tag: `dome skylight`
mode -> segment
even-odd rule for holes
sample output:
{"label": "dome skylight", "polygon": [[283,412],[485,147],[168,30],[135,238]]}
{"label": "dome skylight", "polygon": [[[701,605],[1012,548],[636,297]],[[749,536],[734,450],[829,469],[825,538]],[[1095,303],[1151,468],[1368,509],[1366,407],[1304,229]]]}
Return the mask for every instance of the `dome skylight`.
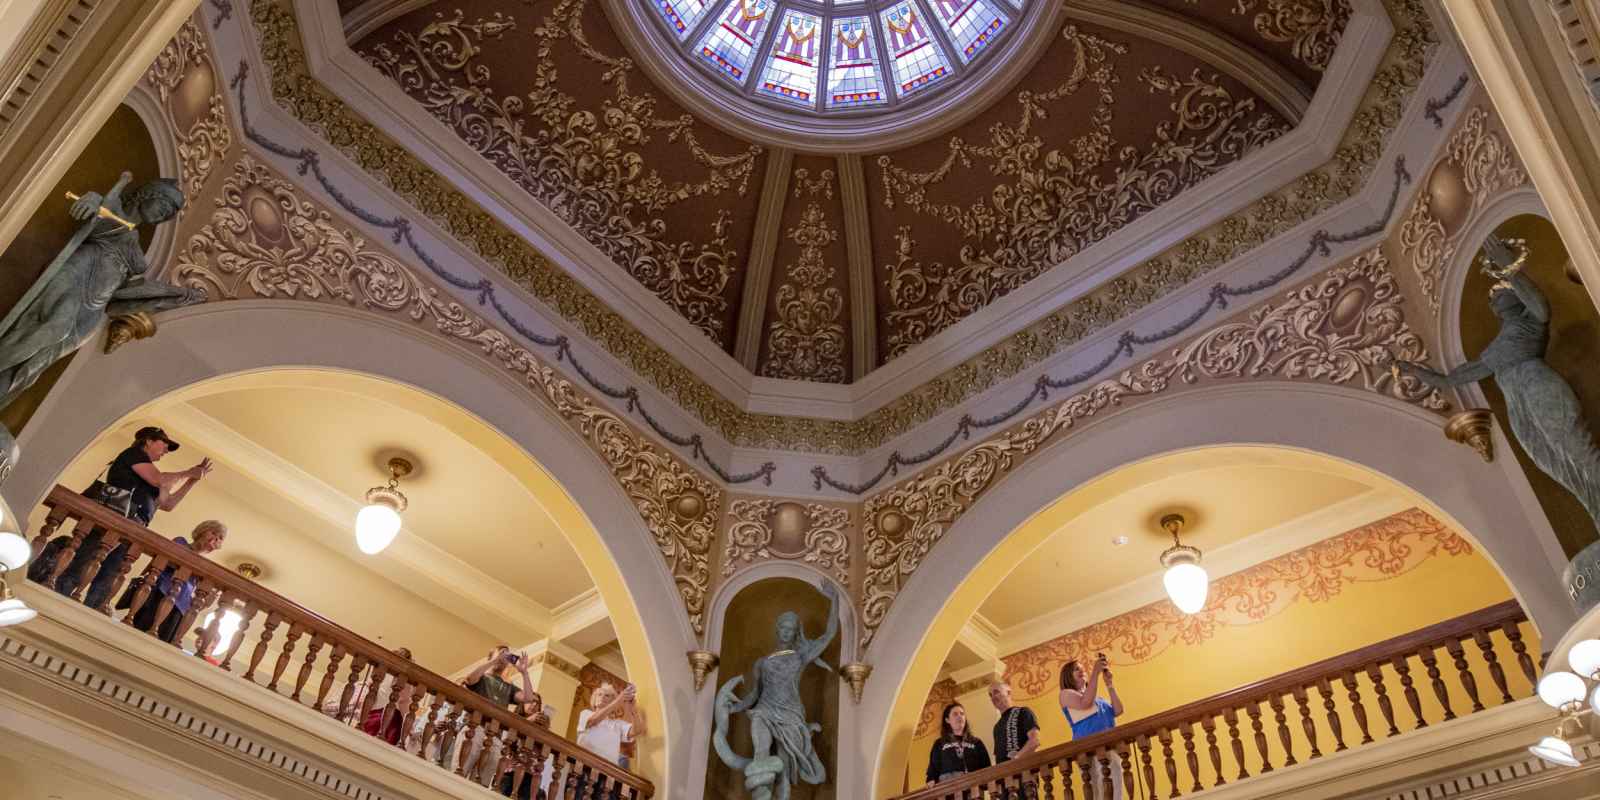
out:
{"label": "dome skylight", "polygon": [[683,59],[712,74],[729,90],[766,103],[803,112],[830,116],[866,109],[898,107],[919,100],[929,89],[959,82],[1016,24],[1027,0],[649,0]]}

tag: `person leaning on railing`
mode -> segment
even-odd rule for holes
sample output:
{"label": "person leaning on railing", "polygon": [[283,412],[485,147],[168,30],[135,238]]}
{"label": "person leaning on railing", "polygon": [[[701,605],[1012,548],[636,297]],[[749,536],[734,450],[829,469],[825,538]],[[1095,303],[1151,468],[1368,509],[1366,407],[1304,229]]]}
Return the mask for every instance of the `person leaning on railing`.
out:
{"label": "person leaning on railing", "polygon": [[931,784],[952,779],[990,766],[991,761],[989,753],[983,742],[968,731],[966,714],[963,706],[958,702],[952,702],[944,707],[941,719],[941,735],[932,745],[926,774],[927,782]]}
{"label": "person leaning on railing", "polygon": [[[1086,675],[1084,668],[1077,660],[1068,661],[1061,667],[1059,703],[1070,725],[1075,740],[1113,729],[1115,720],[1123,711],[1123,706],[1115,687],[1106,656],[1100,652],[1096,657],[1092,672]],[[1110,793],[1108,798],[1105,774],[1097,766],[1092,771],[1093,796],[1099,800],[1121,800],[1124,796],[1122,761],[1120,755],[1113,751],[1110,755],[1109,769],[1111,776]],[[1109,700],[1098,697],[1098,687],[1103,676]]]}
{"label": "person leaning on railing", "polygon": [[[1036,717],[1030,708],[1023,706],[1015,706],[1012,702],[1012,691],[1009,683],[1002,680],[990,684],[989,691],[990,701],[1001,714],[994,727],[994,752],[996,764],[1025,756],[1037,750],[1040,743],[1040,733]],[[1038,795],[1032,783],[1024,783],[1022,790],[1018,792],[1007,789],[1003,797],[1030,800]]]}
{"label": "person leaning on railing", "polygon": [[[157,627],[156,635],[164,641],[175,644],[181,621],[191,606],[200,576],[193,574],[180,584],[175,585],[174,574],[179,565],[169,564],[155,579],[145,600],[138,609],[132,609],[132,605],[147,576],[140,576],[130,583],[118,601],[116,608],[132,610],[134,627],[148,632]],[[199,555],[206,555],[220,548],[227,535],[227,526],[216,520],[207,520],[198,524],[191,534],[193,541],[178,536],[174,541],[189,548]],[[164,619],[156,620],[163,598],[171,598],[171,607]]]}

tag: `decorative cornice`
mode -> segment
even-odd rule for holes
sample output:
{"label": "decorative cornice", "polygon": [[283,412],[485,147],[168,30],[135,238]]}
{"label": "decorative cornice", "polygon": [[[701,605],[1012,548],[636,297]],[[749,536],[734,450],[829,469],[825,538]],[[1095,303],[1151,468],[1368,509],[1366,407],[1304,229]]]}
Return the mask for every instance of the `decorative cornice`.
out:
{"label": "decorative cornice", "polygon": [[591,668],[592,664],[581,667],[564,658],[552,651],[546,650],[529,657],[530,666],[543,666],[552,668],[573,678],[581,681],[583,670]]}
{"label": "decorative cornice", "polygon": [[[579,326],[690,413],[737,445],[853,454],[869,450],[1028,367],[1150,301],[1168,293],[1349,196],[1364,180],[1383,142],[1400,118],[1399,110],[1419,79],[1434,39],[1420,0],[1385,0],[1398,30],[1341,149],[1328,164],[1153,260],[1103,290],[1063,308],[1045,320],[859,420],[844,422],[745,413],[712,391],[570,281],[550,277],[531,289],[543,298],[559,285],[566,299],[551,304],[566,313],[587,308]],[[252,10],[264,42],[262,53],[274,70],[274,92],[281,105],[325,137],[331,134],[362,165],[418,206],[437,214],[482,215],[490,228],[499,227],[465,198],[442,184],[427,170],[410,168],[416,161],[347,110],[308,75],[293,18],[270,0],[256,0]],[[491,262],[504,265],[504,253],[527,252],[519,241],[486,253],[481,237],[468,242]],[[659,434],[701,455],[697,436],[658,430]],[[518,257],[523,269],[549,267],[536,253]],[[637,389],[609,387],[637,408]],[[433,200],[441,194],[451,196],[448,204]]]}
{"label": "decorative cornice", "polygon": [[866,572],[863,590],[862,648],[866,648],[904,585],[925,561],[951,526],[1029,455],[1085,420],[1177,387],[1230,379],[1276,379],[1351,384],[1441,413],[1449,406],[1437,392],[1410,378],[1395,380],[1387,368],[1395,360],[1427,360],[1426,346],[1404,319],[1403,298],[1381,249],[1374,249],[1287,293],[1279,303],[1260,306],[1242,319],[1213,328],[1165,356],[1104,380],[996,436],[867,500],[863,512]]}

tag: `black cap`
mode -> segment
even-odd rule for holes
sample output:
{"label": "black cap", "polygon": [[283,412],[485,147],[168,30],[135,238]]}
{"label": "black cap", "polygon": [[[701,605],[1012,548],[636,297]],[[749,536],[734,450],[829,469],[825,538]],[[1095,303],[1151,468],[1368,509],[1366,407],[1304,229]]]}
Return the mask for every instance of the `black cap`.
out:
{"label": "black cap", "polygon": [[168,436],[162,428],[153,426],[148,426],[138,430],[135,434],[135,441],[140,444],[152,440],[164,441],[168,446],[168,452],[174,452],[180,449],[180,444]]}

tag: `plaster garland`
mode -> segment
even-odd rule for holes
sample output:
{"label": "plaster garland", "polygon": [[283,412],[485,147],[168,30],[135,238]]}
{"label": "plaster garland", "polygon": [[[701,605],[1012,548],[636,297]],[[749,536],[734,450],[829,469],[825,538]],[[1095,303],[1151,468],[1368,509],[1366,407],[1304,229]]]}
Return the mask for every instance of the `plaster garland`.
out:
{"label": "plaster garland", "polygon": [[1358,386],[1438,413],[1448,409],[1448,403],[1436,392],[1412,378],[1394,379],[1387,370],[1394,360],[1426,361],[1426,345],[1404,320],[1403,296],[1381,249],[1374,249],[1285,295],[1280,303],[1262,305],[1242,320],[1214,328],[1171,353],[1099,383],[990,440],[867,500],[863,514],[865,562],[861,647],[866,649],[899,593],[951,526],[1023,459],[1081,422],[1123,405],[1164,392],[1176,384],[1192,385],[1216,380],[1272,378]]}

